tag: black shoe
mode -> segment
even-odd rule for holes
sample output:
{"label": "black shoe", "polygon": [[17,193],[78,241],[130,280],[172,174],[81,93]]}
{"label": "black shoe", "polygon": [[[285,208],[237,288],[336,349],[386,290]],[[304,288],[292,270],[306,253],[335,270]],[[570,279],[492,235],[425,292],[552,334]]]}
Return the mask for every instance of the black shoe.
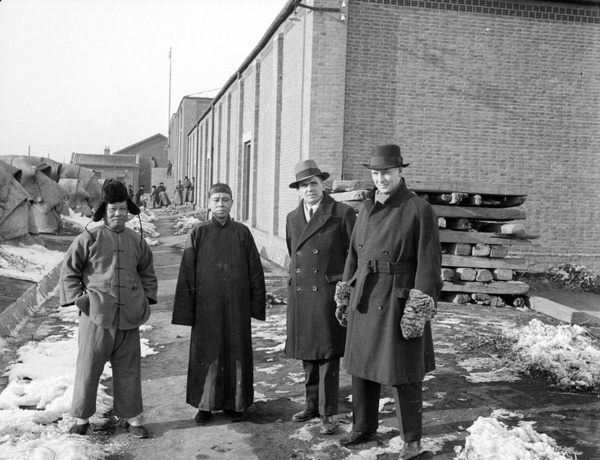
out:
{"label": "black shoe", "polygon": [[309,420],[315,418],[319,417],[319,413],[318,410],[312,409],[306,409],[302,411],[293,415],[292,417],[292,421],[297,422],[304,422]]}
{"label": "black shoe", "polygon": [[321,427],[320,432],[321,434],[330,435],[334,433],[337,427],[337,425],[335,421],[332,416],[324,416],[321,420]]}
{"label": "black shoe", "polygon": [[88,423],[82,424],[76,424],[72,425],[69,431],[69,433],[73,434],[84,435],[86,434],[88,429],[90,425],[89,422]]}
{"label": "black shoe", "polygon": [[233,422],[237,422],[242,421],[244,417],[244,413],[242,412],[235,411],[231,410],[223,410],[223,413]]}
{"label": "black shoe", "polygon": [[212,415],[210,411],[207,411],[199,410],[195,417],[194,418],[196,424],[199,425],[205,425],[210,420],[211,416]]}
{"label": "black shoe", "polygon": [[125,426],[125,427],[129,432],[131,434],[135,437],[138,438],[147,438],[149,434],[145,427],[141,425],[131,425],[127,422],[126,421]]}
{"label": "black shoe", "polygon": [[349,446],[354,445],[373,440],[376,436],[376,432],[360,432],[352,431],[338,440],[339,444],[343,446]]}

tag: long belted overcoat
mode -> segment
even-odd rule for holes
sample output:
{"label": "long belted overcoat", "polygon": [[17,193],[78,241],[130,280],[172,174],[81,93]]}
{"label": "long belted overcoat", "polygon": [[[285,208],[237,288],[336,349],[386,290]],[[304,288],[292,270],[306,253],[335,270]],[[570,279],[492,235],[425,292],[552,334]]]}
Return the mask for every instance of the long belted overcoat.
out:
{"label": "long belted overcoat", "polygon": [[384,204],[375,203],[375,188],[369,192],[359,213],[353,234],[344,272],[344,280],[352,285],[349,307],[348,327],[344,363],[347,372],[354,376],[388,385],[396,385],[422,381],[426,373],[435,369],[435,363],[430,321],[426,323],[423,337],[406,340],[401,335],[400,322],[411,287],[415,288],[437,300],[442,287],[441,272],[441,249],[437,218],[429,203],[408,190],[403,179],[399,186]]}
{"label": "long belted overcoat", "polygon": [[323,200],[307,224],[304,212],[304,201],[300,202],[299,206],[287,215],[286,238],[288,250],[291,259],[289,270],[287,320],[287,337],[285,353],[290,358],[306,360],[313,360],[337,358],[343,356],[346,331],[339,323],[335,316],[336,305],[334,299],[336,282],[341,281],[352,231],[356,218],[356,213],[350,206],[337,202],[324,191]]}

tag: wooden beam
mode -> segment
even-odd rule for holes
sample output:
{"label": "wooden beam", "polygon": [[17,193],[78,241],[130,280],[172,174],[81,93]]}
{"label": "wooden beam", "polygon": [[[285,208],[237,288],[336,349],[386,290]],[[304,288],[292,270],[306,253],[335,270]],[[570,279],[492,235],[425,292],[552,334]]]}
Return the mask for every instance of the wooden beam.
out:
{"label": "wooden beam", "polygon": [[437,217],[454,218],[479,219],[497,221],[522,220],[526,218],[525,212],[519,209],[513,208],[494,208],[441,205],[432,205]]}
{"label": "wooden beam", "polygon": [[526,271],[529,267],[529,263],[526,259],[511,257],[501,258],[462,256],[447,254],[442,254],[442,266],[449,267],[462,267],[485,268],[491,269],[500,268]]}
{"label": "wooden beam", "polygon": [[[499,237],[495,234],[491,233],[472,231],[456,231],[440,227],[439,234],[441,243],[459,243],[478,244],[478,243],[494,245],[528,245],[532,242],[528,240],[519,238],[511,238],[509,234],[507,237]],[[439,218],[439,220],[444,218]]]}
{"label": "wooden beam", "polygon": [[503,295],[525,295],[529,290],[529,286],[525,283],[516,281],[504,282],[495,282],[493,281],[488,283],[476,282],[460,282],[462,281],[449,282],[445,281],[442,290],[444,292],[457,292],[480,293]]}
{"label": "wooden beam", "polygon": [[421,193],[445,193],[460,192],[470,194],[508,196],[527,196],[529,192],[528,188],[513,185],[489,183],[479,183],[452,181],[444,182],[438,182],[412,181],[406,184],[409,190]]}

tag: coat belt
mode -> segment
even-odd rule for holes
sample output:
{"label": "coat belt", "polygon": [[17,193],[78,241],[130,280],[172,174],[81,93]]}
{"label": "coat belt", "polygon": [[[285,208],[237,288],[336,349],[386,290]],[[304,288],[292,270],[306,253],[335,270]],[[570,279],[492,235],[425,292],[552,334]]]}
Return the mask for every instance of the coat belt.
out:
{"label": "coat belt", "polygon": [[416,260],[412,260],[400,262],[391,262],[374,259],[370,259],[365,261],[359,261],[358,268],[356,275],[356,281],[355,290],[356,288],[357,307],[361,303],[364,285],[367,277],[370,273],[396,274],[414,270],[416,269]]}

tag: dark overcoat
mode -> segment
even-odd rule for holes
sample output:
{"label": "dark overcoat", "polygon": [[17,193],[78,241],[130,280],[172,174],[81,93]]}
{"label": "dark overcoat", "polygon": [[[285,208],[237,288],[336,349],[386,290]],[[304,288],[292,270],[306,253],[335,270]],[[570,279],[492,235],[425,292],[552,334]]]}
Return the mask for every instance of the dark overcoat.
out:
{"label": "dark overcoat", "polygon": [[375,188],[369,192],[357,219],[344,272],[344,280],[352,284],[344,364],[348,372],[354,376],[388,385],[395,385],[422,381],[426,373],[435,369],[435,363],[430,321],[426,323],[423,337],[406,340],[401,335],[400,322],[410,289],[415,288],[427,294],[437,301],[442,286],[441,273],[441,254],[437,218],[432,208],[427,202],[408,190],[403,179],[401,184],[383,205],[375,202]]}
{"label": "dark overcoat", "polygon": [[192,326],[190,346],[187,387],[187,403],[197,408],[203,402],[202,410],[220,411],[224,409],[242,411],[253,403],[253,360],[251,336],[251,317],[260,320],[265,320],[266,308],[266,294],[263,268],[257,248],[249,228],[242,224],[229,220],[222,227],[214,218],[196,225],[189,235],[182,259],[175,293],[172,324]]}
{"label": "dark overcoat", "polygon": [[287,337],[285,353],[290,358],[306,360],[314,360],[343,357],[346,331],[338,322],[335,315],[336,305],[334,299],[336,282],[341,281],[352,231],[356,218],[356,213],[350,206],[337,202],[325,192],[321,203],[307,224],[305,216],[303,200],[287,217],[286,234],[287,247],[291,260],[289,269],[287,317]]}

